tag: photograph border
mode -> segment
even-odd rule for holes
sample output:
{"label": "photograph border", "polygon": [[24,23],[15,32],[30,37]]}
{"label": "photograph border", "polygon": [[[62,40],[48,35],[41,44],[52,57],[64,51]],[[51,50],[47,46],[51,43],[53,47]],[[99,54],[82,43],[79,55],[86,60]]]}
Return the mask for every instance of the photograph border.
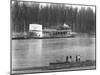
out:
{"label": "photograph border", "polygon": [[20,73],[12,74],[12,70],[13,72],[12,67],[12,29],[11,26],[12,28],[11,23],[11,11],[12,5],[12,1],[15,1],[22,2],[20,1],[25,2],[30,2],[41,3],[45,3],[58,4],[62,4],[73,5],[86,6],[91,6],[95,7],[95,24],[97,28],[97,20],[96,21],[97,15],[97,6],[95,5],[79,4],[65,3],[59,3],[55,2],[57,3],[53,2],[47,2],[43,1],[45,2],[39,1],[34,0],[36,1],[31,1],[17,0],[10,0],[10,73],[11,75],[22,74],[33,74],[46,73],[59,72],[64,72],[77,71],[81,71],[92,70],[96,70],[97,66],[97,47],[96,49],[97,45],[96,42],[97,44],[97,29],[96,27],[95,30],[96,34],[95,35],[95,64],[96,62],[95,67],[94,69],[84,69],[70,70],[61,70],[57,71],[53,70],[53,71],[39,72],[23,73]]}

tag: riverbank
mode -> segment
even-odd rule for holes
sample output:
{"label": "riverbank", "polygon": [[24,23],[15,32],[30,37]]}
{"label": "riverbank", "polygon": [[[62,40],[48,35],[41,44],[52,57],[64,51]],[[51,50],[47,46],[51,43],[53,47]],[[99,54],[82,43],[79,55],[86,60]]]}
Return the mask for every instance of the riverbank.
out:
{"label": "riverbank", "polygon": [[96,35],[94,34],[81,33],[74,33],[69,35],[61,36],[45,36],[41,37],[33,36],[35,37],[30,37],[26,34],[25,36],[22,32],[22,34],[16,34],[15,36],[15,34],[11,36],[11,39],[14,40],[27,39],[49,39],[62,38],[68,38],[81,37],[94,37],[94,39]]}
{"label": "riverbank", "polygon": [[73,71],[86,70],[95,70],[96,67],[94,66],[90,66],[88,67],[81,67],[75,68],[77,67],[72,68],[64,69],[50,70],[43,70],[45,71],[41,70],[32,70],[34,69],[26,70],[14,71],[11,73],[15,75],[16,74],[27,74],[31,73],[29,74],[33,73],[37,73],[50,72],[54,72],[67,71]]}
{"label": "riverbank", "polygon": [[68,38],[76,36],[72,34],[71,35],[59,36],[42,36],[44,37],[33,36],[31,37],[22,35],[24,36],[20,35],[22,36],[14,36],[13,35],[12,40],[23,39],[46,39],[59,38]]}
{"label": "riverbank", "polygon": [[12,40],[16,40],[25,39],[50,39],[63,38],[73,38],[75,36],[61,36],[59,37],[26,37],[28,38],[22,37],[18,37],[12,38]]}
{"label": "riverbank", "polygon": [[88,61],[75,62],[69,63],[65,63],[52,65],[40,67],[36,67],[24,68],[17,69],[13,69],[12,73],[14,74],[23,73],[31,73],[44,72],[58,71],[62,71],[60,70],[64,71],[65,69],[65,71],[72,70],[85,70],[92,69],[96,69],[96,62],[91,60],[86,60]]}

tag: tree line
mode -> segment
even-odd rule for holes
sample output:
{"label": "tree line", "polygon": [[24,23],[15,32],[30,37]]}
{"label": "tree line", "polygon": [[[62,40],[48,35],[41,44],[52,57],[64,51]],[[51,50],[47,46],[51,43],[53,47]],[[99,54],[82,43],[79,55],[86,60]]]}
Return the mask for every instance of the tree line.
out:
{"label": "tree line", "polygon": [[27,2],[23,2],[23,4],[19,4],[19,2],[15,2],[11,7],[11,27],[13,32],[25,32],[23,31],[28,32],[29,30],[29,24],[42,24],[43,26],[43,28],[56,28],[64,24],[68,24],[71,27],[72,31],[77,32],[86,33],[90,33],[95,32],[96,26],[96,13],[91,9],[93,8],[87,7],[89,8],[81,7],[80,11],[79,8],[71,6],[66,6],[63,4],[52,4],[44,6],[44,7],[38,3],[34,3],[34,2],[30,5],[27,4]]}

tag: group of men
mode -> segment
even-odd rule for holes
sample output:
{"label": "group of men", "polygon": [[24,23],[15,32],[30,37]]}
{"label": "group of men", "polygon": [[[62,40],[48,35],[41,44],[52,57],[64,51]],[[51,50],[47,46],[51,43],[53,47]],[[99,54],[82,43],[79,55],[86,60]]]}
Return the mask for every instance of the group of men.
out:
{"label": "group of men", "polygon": [[[72,61],[72,56],[66,56],[66,63],[72,62],[73,60]],[[80,55],[77,55],[76,58],[76,62],[80,62]]]}

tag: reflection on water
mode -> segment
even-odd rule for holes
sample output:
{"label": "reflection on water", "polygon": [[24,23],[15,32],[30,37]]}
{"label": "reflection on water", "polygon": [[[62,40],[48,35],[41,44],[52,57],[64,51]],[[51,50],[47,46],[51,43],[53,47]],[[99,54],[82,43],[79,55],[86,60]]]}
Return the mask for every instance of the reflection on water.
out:
{"label": "reflection on water", "polygon": [[49,65],[49,62],[61,61],[65,61],[65,57],[68,56],[73,56],[73,60],[75,60],[75,57],[76,55],[80,55],[81,56],[81,60],[87,60],[87,59],[91,60],[95,60],[95,38],[91,38],[89,37],[81,38],[77,37],[75,38],[65,38],[49,39],[36,39],[20,40],[12,40],[12,60],[13,68],[16,68],[31,67],[44,66]]}

